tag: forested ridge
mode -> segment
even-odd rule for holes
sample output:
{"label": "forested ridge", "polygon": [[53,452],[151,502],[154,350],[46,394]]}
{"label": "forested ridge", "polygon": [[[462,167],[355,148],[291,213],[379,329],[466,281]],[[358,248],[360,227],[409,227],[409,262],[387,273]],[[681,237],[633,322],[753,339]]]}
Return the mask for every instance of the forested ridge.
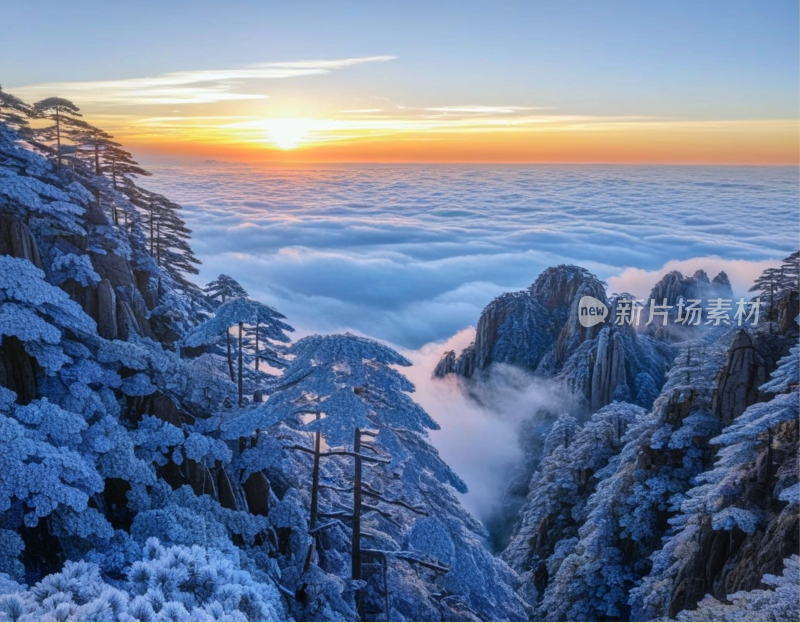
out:
{"label": "forested ridge", "polygon": [[[414,386],[401,373],[411,362],[382,343],[348,334],[292,338],[291,319],[249,295],[234,277],[221,275],[202,289],[191,281],[198,266],[179,204],[147,189],[147,171],[110,135],[86,122],[74,104],[58,97],[29,105],[0,90],[0,620],[747,620],[798,619],[798,255],[792,255],[753,285],[765,304],[759,324],[673,332],[642,327],[580,327],[576,301],[590,294],[616,308],[628,295],[606,297],[604,283],[574,265],[549,268],[526,291],[504,295],[490,303],[479,320],[475,343],[461,354],[447,353],[434,374],[457,376],[467,394],[498,366],[512,366],[549,381],[568,398],[563,411],[532,411],[519,434],[525,457],[510,479],[502,510],[486,528],[458,503],[466,487],[427,439],[438,424],[413,399]],[[652,299],[724,295],[731,290],[726,276],[670,274],[654,287]]]}

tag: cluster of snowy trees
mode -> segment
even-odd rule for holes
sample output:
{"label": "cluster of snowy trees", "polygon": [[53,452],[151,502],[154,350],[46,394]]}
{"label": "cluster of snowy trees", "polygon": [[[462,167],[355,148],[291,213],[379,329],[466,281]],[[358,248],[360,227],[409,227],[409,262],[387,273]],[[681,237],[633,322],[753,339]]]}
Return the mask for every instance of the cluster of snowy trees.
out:
{"label": "cluster of snowy trees", "polygon": [[755,282],[750,291],[755,292],[765,306],[767,312],[766,319],[771,322],[777,320],[777,308],[781,301],[797,292],[797,284],[800,277],[800,252],[796,252],[783,259],[780,266],[766,269]]}
{"label": "cluster of snowy trees", "polygon": [[[796,620],[800,614],[796,548],[798,543],[798,414],[799,352],[796,319],[787,334],[776,338],[771,322],[758,329],[712,331],[675,345],[678,355],[650,412],[626,402],[614,402],[591,415],[583,425],[570,414],[561,415],[548,430],[542,455],[528,485],[528,494],[503,557],[524,579],[523,595],[534,610],[535,620]],[[795,343],[790,352],[778,362],[768,382],[758,381],[767,357]],[[775,291],[790,311],[789,299],[797,300],[797,277]],[[720,405],[735,402],[741,413],[732,421],[725,420]],[[783,273],[790,274],[797,254],[785,259]],[[769,270],[758,283],[770,278]]]}
{"label": "cluster of snowy trees", "polygon": [[[109,134],[85,121],[78,107],[70,101],[59,97],[49,97],[30,106],[0,88],[0,119],[9,128],[15,130],[15,139],[52,161],[57,175],[66,167],[80,176],[84,185],[94,194],[97,204],[107,206],[113,225],[130,227],[139,222],[144,229],[150,254],[171,277],[184,287],[193,287],[185,275],[198,273],[196,266],[199,262],[189,244],[190,232],[180,216],[181,207],[164,196],[140,187],[136,182],[136,178],[150,175]],[[35,128],[30,125],[29,120],[36,120]]]}

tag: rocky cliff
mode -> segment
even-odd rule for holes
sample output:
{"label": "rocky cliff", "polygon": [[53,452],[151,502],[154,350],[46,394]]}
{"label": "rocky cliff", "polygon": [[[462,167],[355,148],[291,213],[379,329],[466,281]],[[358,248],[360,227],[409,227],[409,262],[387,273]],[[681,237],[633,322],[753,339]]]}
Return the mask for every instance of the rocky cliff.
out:
{"label": "rocky cliff", "polygon": [[[646,406],[650,405],[663,381],[671,354],[669,347],[651,336],[640,335],[628,325],[618,327],[613,324],[614,304],[607,299],[604,284],[585,269],[575,266],[562,265],[545,270],[528,289],[500,296],[486,307],[479,318],[474,342],[459,355],[452,352],[445,353],[434,371],[434,376],[441,377],[452,373],[470,379],[486,370],[494,363],[504,363],[522,368],[542,377],[559,379],[583,401],[587,410],[594,411],[616,399],[627,400]],[[587,328],[580,324],[578,305],[583,296],[591,296],[611,307],[606,322]]]}

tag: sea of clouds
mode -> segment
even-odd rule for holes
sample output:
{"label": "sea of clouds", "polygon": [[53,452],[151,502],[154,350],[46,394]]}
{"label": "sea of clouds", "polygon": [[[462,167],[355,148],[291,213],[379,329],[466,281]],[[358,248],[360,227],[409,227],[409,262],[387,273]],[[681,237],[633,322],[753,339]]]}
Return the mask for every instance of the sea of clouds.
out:
{"label": "sea of clouds", "polygon": [[443,426],[433,438],[440,451],[473,489],[464,502],[481,517],[499,488],[486,473],[499,473],[517,457],[513,442],[517,420],[508,412],[544,400],[521,391],[491,413],[468,402],[457,388],[429,379],[432,368],[445,346],[465,346],[483,307],[500,293],[526,288],[546,267],[568,262],[583,265],[608,283],[609,293],[625,291],[644,297],[661,276],[672,269],[690,274],[702,267],[712,276],[725,269],[737,295],[745,294],[759,272],[797,249],[800,228],[797,168],[711,167],[359,165],[274,166],[216,163],[162,165],[149,166],[155,175],[142,183],[184,205],[184,216],[194,233],[193,246],[203,262],[199,282],[204,283],[223,273],[233,276],[255,297],[284,312],[299,333],[351,331],[392,343],[415,363],[409,375],[419,388],[418,399]]}

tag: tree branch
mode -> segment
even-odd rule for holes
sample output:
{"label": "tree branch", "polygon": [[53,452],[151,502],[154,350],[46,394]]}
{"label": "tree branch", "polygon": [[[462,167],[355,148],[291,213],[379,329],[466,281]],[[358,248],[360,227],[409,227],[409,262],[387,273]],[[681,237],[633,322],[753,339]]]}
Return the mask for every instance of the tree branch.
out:
{"label": "tree branch", "polygon": [[362,493],[386,503],[401,506],[412,512],[429,517],[429,514],[426,509],[412,506],[404,501],[397,499],[386,498],[379,492],[373,489],[365,483],[362,487]]}
{"label": "tree branch", "polygon": [[363,552],[366,553],[377,554],[387,556],[392,556],[401,559],[438,571],[446,573],[449,572],[450,568],[435,562],[431,562],[423,560],[411,552],[386,550],[364,549]]}
{"label": "tree branch", "polygon": [[[327,523],[318,526],[308,531],[308,534],[313,536],[313,535],[326,529],[337,525],[345,529],[346,527],[339,519],[334,519]],[[324,513],[320,513],[320,515],[325,515]]]}

